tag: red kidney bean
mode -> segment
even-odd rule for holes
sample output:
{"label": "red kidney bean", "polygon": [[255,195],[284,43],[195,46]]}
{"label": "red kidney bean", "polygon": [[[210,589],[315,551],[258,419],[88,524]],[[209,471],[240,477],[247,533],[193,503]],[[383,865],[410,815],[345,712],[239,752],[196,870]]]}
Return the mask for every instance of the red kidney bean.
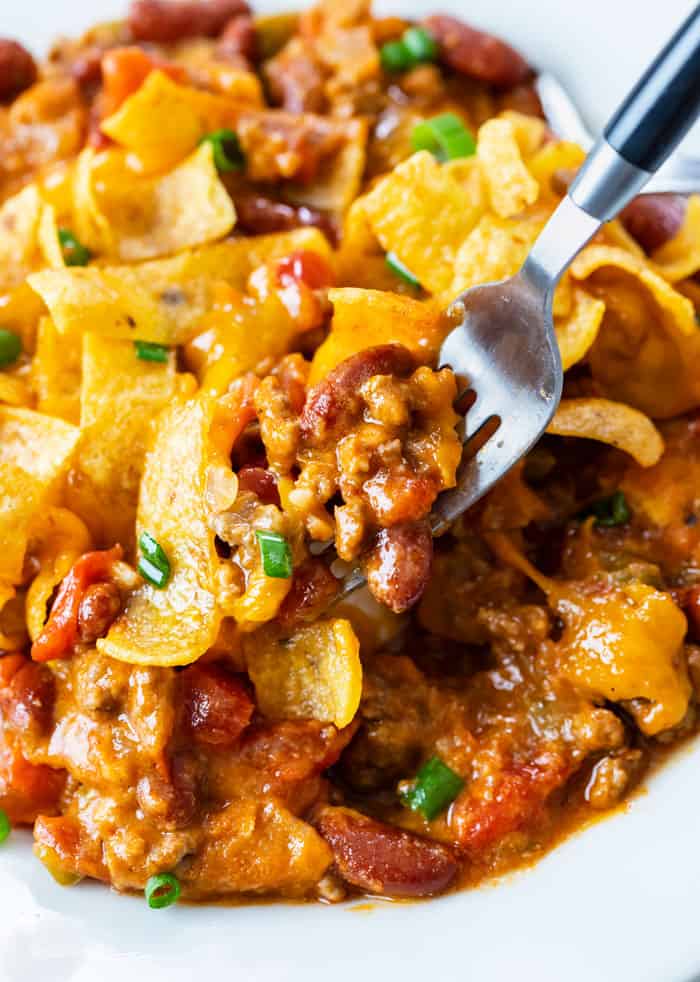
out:
{"label": "red kidney bean", "polygon": [[432,533],[427,520],[400,524],[380,531],[377,536],[377,542],[364,562],[369,590],[375,598],[395,612],[400,613],[410,608],[420,599],[427,585],[432,567],[433,551]]}
{"label": "red kidney bean", "polygon": [[429,896],[444,891],[456,877],[458,864],[455,854],[448,846],[380,822],[348,808],[325,806],[318,811],[315,822],[319,832],[331,847],[337,869],[347,882],[366,892],[397,898]]}
{"label": "red kidney bean", "polygon": [[15,666],[15,671],[0,688],[0,712],[6,723],[18,732],[31,732],[36,735],[41,735],[47,731],[52,721],[55,692],[55,683],[50,669],[19,655],[22,661]]}
{"label": "red kidney bean", "polygon": [[250,13],[248,4],[242,0],[185,0],[181,2],[170,0],[133,0],[129,11],[128,24],[132,36],[135,40],[160,43],[170,43],[197,36],[216,37],[233,17]]}
{"label": "red kidney bean", "polygon": [[258,53],[257,34],[253,18],[246,13],[231,19],[226,25],[221,35],[217,49],[217,54],[221,58],[235,62],[242,60],[252,66],[257,61]]}
{"label": "red kidney bean", "polygon": [[292,113],[301,113],[308,112],[323,113],[326,108],[325,81],[322,69],[313,53],[305,43],[296,39],[284,47],[276,56],[268,61],[265,66],[265,73],[272,102]]}
{"label": "red kidney bean", "polygon": [[339,230],[331,216],[320,211],[303,206],[294,206],[259,195],[236,195],[234,199],[237,215],[237,229],[251,235],[266,234],[312,226],[320,229],[334,245],[339,238]]}
{"label": "red kidney bean", "polygon": [[37,67],[32,56],[24,47],[14,40],[0,38],[0,101],[10,101],[34,83],[38,76]]}
{"label": "red kidney bean", "polygon": [[376,375],[394,375],[406,378],[415,368],[415,361],[412,354],[403,345],[388,344],[366,349],[344,360],[310,391],[300,418],[301,437],[312,446],[318,446],[331,437],[334,431],[345,427],[351,417],[359,411],[359,388],[370,378]]}
{"label": "red kidney bean", "polygon": [[196,742],[210,746],[229,747],[235,744],[250,722],[254,709],[254,704],[243,682],[220,666],[211,664],[202,665],[194,664],[182,672],[184,724]]}
{"label": "red kidney bean", "polygon": [[676,235],[684,220],[687,205],[687,201],[683,196],[672,194],[650,194],[637,196],[620,214],[620,220],[630,235],[639,243],[646,253],[652,253]]}
{"label": "red kidney bean", "polygon": [[295,569],[291,588],[280,607],[277,617],[278,622],[285,631],[298,624],[315,620],[338,594],[339,582],[324,562],[319,559],[309,559],[301,566]]}
{"label": "red kidney bean", "polygon": [[320,773],[337,762],[342,752],[355,734],[359,726],[359,721],[355,721],[340,731],[333,725],[310,720],[254,724],[243,735],[238,753],[241,759],[257,770],[271,774],[276,780],[287,783],[302,781]]}
{"label": "red kidney bean", "polygon": [[275,474],[263,467],[247,466],[238,471],[239,489],[252,492],[265,504],[272,504],[280,507],[281,505]]}
{"label": "red kidney bean", "polygon": [[88,587],[98,582],[106,582],[111,574],[112,564],[121,558],[123,553],[121,546],[116,546],[110,550],[87,553],[78,559],[62,582],[47,623],[39,636],[32,646],[31,653],[33,660],[42,662],[71,657],[75,643],[78,639],[80,606]]}
{"label": "red kidney bean", "polygon": [[510,88],[526,80],[531,73],[531,68],[519,53],[500,39],[475,29],[452,17],[445,15],[433,15],[424,20],[423,25],[435,38],[439,45],[441,60],[457,72],[502,88]]}

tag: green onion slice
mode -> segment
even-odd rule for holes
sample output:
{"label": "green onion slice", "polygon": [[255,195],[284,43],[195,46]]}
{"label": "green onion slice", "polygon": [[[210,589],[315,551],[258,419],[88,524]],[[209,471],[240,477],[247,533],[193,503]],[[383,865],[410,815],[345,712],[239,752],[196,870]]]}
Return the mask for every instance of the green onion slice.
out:
{"label": "green onion slice", "polygon": [[242,170],[245,166],[245,156],[241,148],[237,134],[232,130],[224,128],[213,132],[203,137],[200,143],[211,143],[213,150],[213,159],[218,172],[225,173]]}
{"label": "green onion slice", "polygon": [[416,63],[432,62],[438,57],[438,46],[436,41],[430,32],[424,28],[416,26],[406,30],[402,38],[402,42],[413,58]]}
{"label": "green onion slice", "polygon": [[163,909],[176,903],[180,895],[181,889],[179,881],[176,876],[170,873],[164,873],[151,876],[147,882],[144,892],[148,904],[151,909]]}
{"label": "green onion slice", "polygon": [[595,516],[595,525],[602,527],[614,527],[626,524],[631,519],[631,512],[624,493],[618,490],[611,495],[594,502],[582,513],[581,518]]}
{"label": "green onion slice", "polygon": [[20,338],[17,334],[10,330],[5,328],[0,328],[0,368],[14,363],[18,358],[22,350],[22,343]]}
{"label": "green onion slice", "polygon": [[64,228],[59,228],[58,233],[58,237],[65,261],[67,266],[86,266],[92,257],[91,251],[78,240],[70,229]]}
{"label": "green onion slice", "polygon": [[397,73],[408,70],[415,65],[414,57],[402,40],[396,40],[385,43],[381,48],[380,57],[382,66],[384,70],[390,73]]}
{"label": "green onion slice", "polygon": [[421,812],[429,821],[433,820],[453,802],[464,786],[464,782],[461,777],[437,757],[433,757],[424,764],[418,772],[412,787],[402,793],[401,797],[404,804],[412,810]]}
{"label": "green onion slice", "polygon": [[388,252],[385,257],[386,263],[393,273],[410,285],[418,289],[422,288],[420,282],[401,261],[394,252]]}
{"label": "green onion slice", "polygon": [[453,113],[446,113],[427,120],[415,126],[412,133],[412,145],[414,151],[427,150],[435,155],[442,162],[449,160],[473,156],[476,151],[476,143],[473,136],[458,116]]}
{"label": "green onion slice", "polygon": [[293,568],[291,551],[287,540],[280,534],[270,531],[256,531],[256,535],[259,545],[265,575],[274,578],[282,578],[286,579],[292,576]]}
{"label": "green onion slice", "polygon": [[139,561],[138,570],[144,579],[159,589],[163,589],[169,580],[171,571],[170,563],[166,554],[160,545],[150,533],[143,531],[139,538],[139,545],[142,555]]}
{"label": "green onion slice", "polygon": [[164,363],[168,360],[169,349],[165,346],[155,343],[138,340],[134,342],[137,358],[144,361]]}
{"label": "green onion slice", "polygon": [[4,843],[8,838],[11,832],[11,826],[10,821],[6,813],[0,809],[0,844]]}

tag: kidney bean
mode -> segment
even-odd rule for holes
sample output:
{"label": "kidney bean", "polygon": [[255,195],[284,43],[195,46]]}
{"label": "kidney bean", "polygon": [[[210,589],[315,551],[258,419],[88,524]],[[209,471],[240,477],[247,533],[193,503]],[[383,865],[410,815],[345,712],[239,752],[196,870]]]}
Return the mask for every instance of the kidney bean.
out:
{"label": "kidney bean", "polygon": [[239,489],[252,492],[265,504],[271,504],[281,507],[280,499],[275,475],[269,470],[263,467],[247,466],[238,471]]}
{"label": "kidney bean", "polygon": [[326,806],[320,809],[315,819],[316,827],[333,851],[336,868],[347,882],[365,892],[398,898],[429,896],[444,891],[455,878],[458,868],[456,856],[449,847],[429,839],[377,821],[349,808]]}
{"label": "kidney bean", "polygon": [[48,667],[36,663],[20,655],[21,661],[14,672],[0,688],[0,713],[6,723],[18,732],[29,732],[36,736],[41,735],[47,731],[52,721],[55,692],[54,678]]}
{"label": "kidney bean", "polygon": [[309,559],[301,566],[295,569],[291,588],[279,609],[276,619],[284,631],[298,624],[315,620],[337,595],[339,588],[338,580],[323,561],[319,559]]}
{"label": "kidney bean", "polygon": [[93,643],[99,638],[104,637],[120,611],[122,601],[119,589],[113,582],[99,582],[88,587],[80,603],[78,614],[78,639],[83,643]]}
{"label": "kidney bean", "polygon": [[688,639],[694,641],[700,641],[700,586],[694,586],[681,591],[679,597],[679,602],[688,620]]}
{"label": "kidney bean", "polygon": [[342,752],[355,734],[360,722],[355,721],[340,731],[333,725],[310,720],[297,720],[252,725],[243,736],[238,753],[243,761],[257,770],[266,772],[279,781],[287,783],[303,781],[320,773],[337,762]]}
{"label": "kidney bean", "polygon": [[0,38],[0,101],[10,101],[34,83],[38,78],[37,66],[32,56],[24,47],[14,40]]}
{"label": "kidney bean", "polygon": [[74,646],[78,639],[80,606],[89,586],[99,582],[106,582],[111,574],[113,563],[121,558],[123,553],[122,547],[118,545],[109,550],[87,553],[78,559],[62,582],[46,625],[32,646],[31,655],[34,660],[40,662],[68,658],[72,655]]}
{"label": "kidney bean", "polygon": [[620,214],[620,220],[630,235],[639,243],[646,253],[651,254],[676,235],[684,220],[687,202],[683,196],[672,194],[651,194],[637,196]]}
{"label": "kidney bean", "polygon": [[181,2],[170,0],[133,0],[129,11],[128,24],[134,40],[161,43],[170,43],[197,36],[216,37],[233,17],[251,12],[248,5],[244,0],[185,0]]}
{"label": "kidney bean", "polygon": [[234,200],[237,216],[237,229],[251,235],[268,234],[311,226],[319,228],[334,245],[338,241],[339,231],[330,215],[304,206],[294,206],[259,195],[235,195]]}
{"label": "kidney bean", "polygon": [[234,745],[250,722],[254,709],[254,704],[243,682],[220,666],[213,664],[200,665],[196,663],[182,672],[184,724],[196,742],[210,746],[229,747]]}
{"label": "kidney bean", "polygon": [[323,113],[326,108],[325,84],[324,73],[311,47],[300,39],[293,39],[274,57],[265,63],[265,74],[272,103],[292,113],[301,113],[308,112]]}
{"label": "kidney bean", "polygon": [[251,66],[257,61],[258,53],[257,34],[253,18],[246,13],[231,19],[226,25],[221,35],[217,49],[217,55],[224,60],[229,60],[235,63],[241,60]]}
{"label": "kidney bean", "polygon": [[400,613],[410,608],[420,599],[427,585],[432,567],[433,549],[432,533],[427,520],[400,524],[380,531],[377,536],[377,542],[364,562],[369,590],[375,598],[395,612]]}
{"label": "kidney bean", "polygon": [[300,418],[301,436],[312,446],[318,446],[333,436],[334,431],[345,428],[350,418],[359,411],[359,388],[370,378],[376,375],[394,375],[405,378],[416,368],[413,356],[403,345],[388,344],[366,349],[344,360],[310,391]]}
{"label": "kidney bean", "polygon": [[154,824],[167,830],[173,830],[185,827],[191,823],[196,811],[198,786],[200,778],[199,764],[193,754],[180,753],[175,755],[168,765],[166,775],[153,770],[139,780],[136,793],[139,806]]}
{"label": "kidney bean", "polygon": [[445,15],[434,15],[425,19],[422,24],[434,37],[439,44],[441,60],[457,72],[502,88],[510,88],[526,80],[531,74],[531,68],[519,53],[500,39],[475,29],[452,17]]}

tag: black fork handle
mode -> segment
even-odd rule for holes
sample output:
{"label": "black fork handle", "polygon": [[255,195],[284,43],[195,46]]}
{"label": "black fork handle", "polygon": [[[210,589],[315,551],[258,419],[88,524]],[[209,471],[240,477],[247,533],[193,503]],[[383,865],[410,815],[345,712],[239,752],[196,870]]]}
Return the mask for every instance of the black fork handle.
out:
{"label": "black fork handle", "polygon": [[629,163],[645,171],[653,172],[658,169],[692,125],[700,112],[700,4],[698,4],[653,62],[610,121],[604,135],[608,143]]}

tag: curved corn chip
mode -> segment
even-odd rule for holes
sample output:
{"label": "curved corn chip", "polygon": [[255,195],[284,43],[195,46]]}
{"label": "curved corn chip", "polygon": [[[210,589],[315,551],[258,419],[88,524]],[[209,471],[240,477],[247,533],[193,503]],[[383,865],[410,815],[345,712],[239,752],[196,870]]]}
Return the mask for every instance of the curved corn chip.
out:
{"label": "curved corn chip", "polygon": [[249,639],[246,648],[248,671],[256,690],[257,704],[264,715],[273,718],[309,718],[332,723],[341,728],[351,723],[359,706],[362,686],[362,671],[359,653],[359,644],[349,621],[342,619],[320,621],[302,628],[287,640],[259,641],[254,635]]}
{"label": "curved corn chip", "polygon": [[79,229],[80,240],[94,252],[128,262],[157,258],[209,243],[228,234],[235,223],[235,209],[214,165],[211,144],[203,145],[175,169],[156,179],[139,177],[129,168],[122,152],[113,151],[85,158],[80,167],[81,186],[85,194],[83,213],[89,208],[91,221],[84,222]]}
{"label": "curved corn chip", "polygon": [[12,585],[21,582],[24,557],[31,526],[51,500],[67,470],[79,437],[79,429],[65,422],[28,409],[0,407],[0,581]]}
{"label": "curved corn chip", "polygon": [[276,616],[281,604],[291,588],[292,578],[275,578],[266,576],[262,568],[256,568],[249,576],[245,593],[232,602],[226,613],[234,617],[241,631],[252,631],[263,623],[270,621]]}
{"label": "curved corn chip", "polygon": [[523,159],[527,159],[529,164],[529,159],[538,152],[542,145],[547,132],[547,125],[544,119],[514,110],[509,109],[500,113],[498,118],[510,123],[520,153]]}
{"label": "curved corn chip", "polygon": [[140,481],[146,449],[153,423],[172,399],[175,391],[175,356],[171,352],[165,364],[139,360],[133,342],[113,340],[88,333],[83,340],[80,440],[66,495],[66,504],[87,523],[98,547],[109,547],[119,542],[128,550],[132,544]]}
{"label": "curved corn chip", "polygon": [[508,218],[521,212],[536,201],[539,195],[539,185],[524,163],[516,135],[516,128],[512,120],[500,118],[488,120],[479,129],[477,140],[477,156],[482,165],[492,209],[499,217]]}
{"label": "curved corn chip", "polygon": [[10,406],[14,406],[19,407],[23,406],[28,407],[32,404],[32,394],[25,380],[19,376],[10,374],[4,372],[0,372],[0,402]]}
{"label": "curved corn chip", "polygon": [[573,309],[568,316],[555,318],[555,331],[561,355],[564,372],[584,358],[596,340],[605,311],[605,303],[586,294],[583,290],[576,288],[573,292],[574,304]]}
{"label": "curved corn chip", "polygon": [[65,268],[66,264],[59,240],[57,215],[53,205],[43,205],[38,228],[38,242],[46,264],[51,268],[56,269]]}
{"label": "curved corn chip", "polygon": [[691,277],[700,270],[700,195],[696,194],[689,197],[684,221],[676,235],[653,253],[652,258],[654,266],[665,279],[672,283]]}
{"label": "curved corn chip", "polygon": [[527,166],[534,179],[538,182],[541,192],[556,196],[557,200],[561,197],[561,187],[553,187],[553,180],[558,176],[567,180],[574,175],[585,159],[586,154],[577,144],[566,141],[553,141],[542,146],[533,156],[528,159]]}
{"label": "curved corn chip", "polygon": [[[160,71],[152,71],[139,89],[125,101],[116,113],[101,123],[101,130],[118,144],[135,155],[144,172],[151,173],[168,169],[191,153],[204,135],[222,128],[235,129],[239,113],[251,104],[176,83]],[[153,125],[156,118],[159,125]]]}
{"label": "curved corn chip", "polygon": [[483,212],[483,201],[473,200],[468,190],[451,174],[449,169],[439,164],[429,152],[423,150],[397,166],[393,172],[378,182],[371,192],[362,199],[364,212],[370,227],[386,252],[392,251],[430,293],[441,294],[449,290],[453,277],[453,267],[461,245]]}
{"label": "curved corn chip", "polygon": [[635,407],[654,418],[664,418],[684,412],[696,405],[700,391],[700,338],[691,301],[672,287],[641,259],[619,248],[595,245],[584,250],[571,266],[573,279],[586,280],[586,290],[605,301],[606,309],[597,339],[589,354],[590,370],[606,396]]}
{"label": "curved corn chip", "polygon": [[328,296],[335,309],[329,335],[316,352],[312,361],[309,384],[314,385],[342,361],[367,347],[390,343],[402,344],[412,352],[419,362],[428,364],[436,358],[441,344],[449,329],[449,324],[437,306],[387,292],[350,288],[330,289]]}
{"label": "curved corn chip", "polygon": [[659,460],[665,448],[661,435],[648,417],[627,405],[597,398],[563,399],[547,431],[551,434],[597,440],[629,453],[641,466],[650,467]]}
{"label": "curved corn chip", "polygon": [[281,258],[295,251],[309,249],[329,258],[331,248],[319,229],[311,228],[247,239],[232,240],[186,252],[174,257],[133,265],[75,268],[58,271],[46,270],[28,277],[30,285],[46,304],[61,335],[92,332],[112,338],[137,339],[173,346],[185,343],[196,333],[201,318],[212,306],[214,284],[223,280],[242,290],[252,270],[270,260]]}
{"label": "curved corn chip", "polygon": [[80,337],[60,337],[51,317],[42,317],[39,323],[36,352],[32,364],[32,380],[38,399],[37,409],[42,412],[59,417],[77,425],[80,420],[80,396],[82,343]]}
{"label": "curved corn chip", "polygon": [[18,193],[5,201],[0,208],[0,290],[6,292],[20,285],[32,268],[38,264],[39,257],[39,225],[44,206],[36,185],[30,184]]}
{"label": "curved corn chip", "polygon": [[171,573],[165,589],[156,589],[146,582],[129,598],[126,608],[111,628],[106,638],[97,641],[98,650],[112,657],[134,664],[161,666],[185,665],[195,661],[212,645],[217,635],[221,616],[215,596],[218,561],[214,545],[214,534],[208,527],[208,514],[205,497],[206,477],[210,455],[210,433],[213,411],[212,402],[192,399],[173,403],[161,416],[154,444],[146,457],[138,507],[138,532],[147,531],[155,538],[169,559]]}
{"label": "curved corn chip", "polygon": [[91,548],[91,539],[85,524],[71,512],[63,508],[50,508],[39,519],[33,528],[29,551],[40,562],[39,572],[32,582],[27,592],[25,606],[27,628],[32,641],[36,640],[45,625],[49,603],[55,589],[69,571],[76,559]]}

